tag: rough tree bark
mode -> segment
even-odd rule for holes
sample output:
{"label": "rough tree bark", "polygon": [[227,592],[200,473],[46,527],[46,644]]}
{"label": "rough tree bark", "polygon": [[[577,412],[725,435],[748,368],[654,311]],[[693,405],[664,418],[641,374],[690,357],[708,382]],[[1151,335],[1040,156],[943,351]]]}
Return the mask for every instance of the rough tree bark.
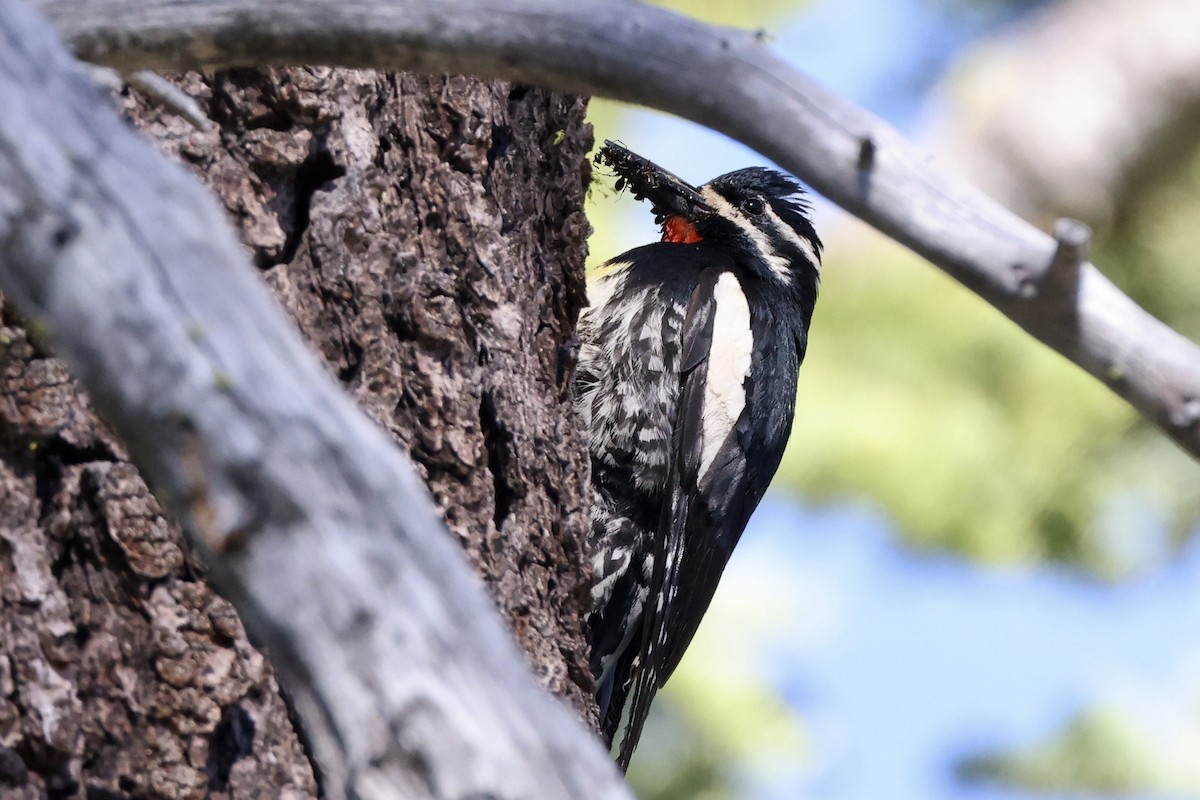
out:
{"label": "rough tree bark", "polygon": [[[584,156],[590,141],[582,99],[509,84],[321,68],[186,75],[182,86],[205,106],[217,129],[204,133],[128,94],[119,100],[142,128],[209,181],[229,210],[269,284],[328,363],[367,411],[409,449],[546,686],[591,715],[580,620],[586,462],[567,399],[570,359],[563,347],[582,301]],[[0,336],[0,795],[21,798],[216,798],[317,796],[313,772],[263,656],[250,645],[231,606],[205,586],[202,570],[65,369],[6,306]]]}
{"label": "rough tree bark", "polygon": [[281,796],[314,797],[315,783],[265,660],[248,642],[234,609],[204,585],[201,567],[186,554],[180,532],[162,516],[155,500],[59,361],[42,349],[6,306],[0,331],[0,730],[0,795],[7,798],[202,797],[209,787],[221,798],[230,787],[278,786]]}

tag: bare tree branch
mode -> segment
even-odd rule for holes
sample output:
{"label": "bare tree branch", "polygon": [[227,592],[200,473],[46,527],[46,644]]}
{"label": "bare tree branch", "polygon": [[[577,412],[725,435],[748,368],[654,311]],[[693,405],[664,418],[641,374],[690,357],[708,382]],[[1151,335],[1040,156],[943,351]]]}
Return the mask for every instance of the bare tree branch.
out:
{"label": "bare tree branch", "polygon": [[123,438],[164,501],[207,553],[214,579],[268,649],[285,685],[292,690],[332,798],[470,797],[575,798],[629,797],[611,761],[573,713],[541,691],[405,458],[327,376],[261,284],[212,197],[194,178],[170,163],[120,119],[44,23],[24,2],[0,3],[0,206],[0,283],[39,331],[48,335]]}
{"label": "bare tree branch", "polygon": [[751,146],[811,183],[821,193],[918,253],[966,285],[1043,342],[1075,362],[1142,411],[1193,456],[1200,456],[1200,348],[1144,311],[1089,263],[1081,264],[1072,295],[1056,296],[1048,276],[1056,242],[963,181],[950,177],[885,123],[829,92],[778,58],[751,32],[713,27],[654,7],[626,2],[515,0],[502,4],[487,0],[209,0],[182,5],[165,0],[39,0],[80,56],[121,70],[207,68],[304,62],[391,69],[463,72],[537,83],[568,91],[602,95],[666,110],[723,132]]}

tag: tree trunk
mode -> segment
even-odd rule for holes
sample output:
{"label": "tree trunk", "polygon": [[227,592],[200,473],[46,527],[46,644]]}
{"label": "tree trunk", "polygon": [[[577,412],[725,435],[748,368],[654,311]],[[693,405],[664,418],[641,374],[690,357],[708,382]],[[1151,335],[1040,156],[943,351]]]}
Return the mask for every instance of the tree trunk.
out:
{"label": "tree trunk", "polygon": [[[129,94],[120,100],[140,126],[207,179],[226,205],[274,292],[359,403],[409,450],[547,688],[568,699],[594,722],[580,619],[587,578],[584,563],[586,456],[570,403],[570,333],[583,298],[585,154],[590,141],[582,99],[509,84],[316,68],[184,76],[181,85],[205,107],[217,128],[207,134]],[[263,656],[248,643],[233,608],[207,588],[199,565],[65,370],[6,306],[0,341],[0,796],[11,797],[166,798],[316,797],[313,771]]]}

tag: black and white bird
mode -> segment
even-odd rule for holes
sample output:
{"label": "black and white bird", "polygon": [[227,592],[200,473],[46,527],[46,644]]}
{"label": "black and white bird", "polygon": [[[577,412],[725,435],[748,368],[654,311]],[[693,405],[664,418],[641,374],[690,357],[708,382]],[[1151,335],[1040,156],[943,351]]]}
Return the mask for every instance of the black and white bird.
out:
{"label": "black and white bird", "polygon": [[662,241],[633,249],[607,263],[589,286],[590,303],[579,322],[578,408],[590,437],[593,489],[593,607],[588,623],[603,731],[611,744],[628,701],[628,718],[618,760],[627,768],[654,695],[678,664],[709,605],[727,561],[780,463],[792,423],[798,373],[818,292],[821,249],[800,185],[792,178],[766,168],[742,168],[695,188],[625,148],[608,141],[596,159],[618,173],[617,185],[650,202],[663,231]]}

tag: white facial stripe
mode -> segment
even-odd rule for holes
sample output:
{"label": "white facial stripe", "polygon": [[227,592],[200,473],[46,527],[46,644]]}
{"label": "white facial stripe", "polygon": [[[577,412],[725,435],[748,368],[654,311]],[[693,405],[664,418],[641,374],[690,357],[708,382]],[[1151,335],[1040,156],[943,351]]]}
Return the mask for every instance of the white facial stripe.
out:
{"label": "white facial stripe", "polygon": [[732,221],[744,232],[754,245],[774,276],[785,282],[790,279],[790,268],[787,260],[777,254],[771,246],[767,236],[711,186],[705,185],[700,188],[700,194],[712,209],[723,217]]}
{"label": "white facial stripe", "polygon": [[779,233],[802,252],[812,265],[819,270],[821,265],[820,260],[811,242],[802,236],[791,226],[785,223],[774,211],[768,202],[765,209],[769,219]]}
{"label": "white facial stripe", "polygon": [[745,405],[746,399],[744,383],[751,366],[753,343],[748,303],[738,280],[732,272],[724,272],[719,277],[714,292],[715,304],[711,347],[708,358],[708,372],[702,408],[702,442],[700,474],[702,478],[708,472],[722,444],[735,425]]}

